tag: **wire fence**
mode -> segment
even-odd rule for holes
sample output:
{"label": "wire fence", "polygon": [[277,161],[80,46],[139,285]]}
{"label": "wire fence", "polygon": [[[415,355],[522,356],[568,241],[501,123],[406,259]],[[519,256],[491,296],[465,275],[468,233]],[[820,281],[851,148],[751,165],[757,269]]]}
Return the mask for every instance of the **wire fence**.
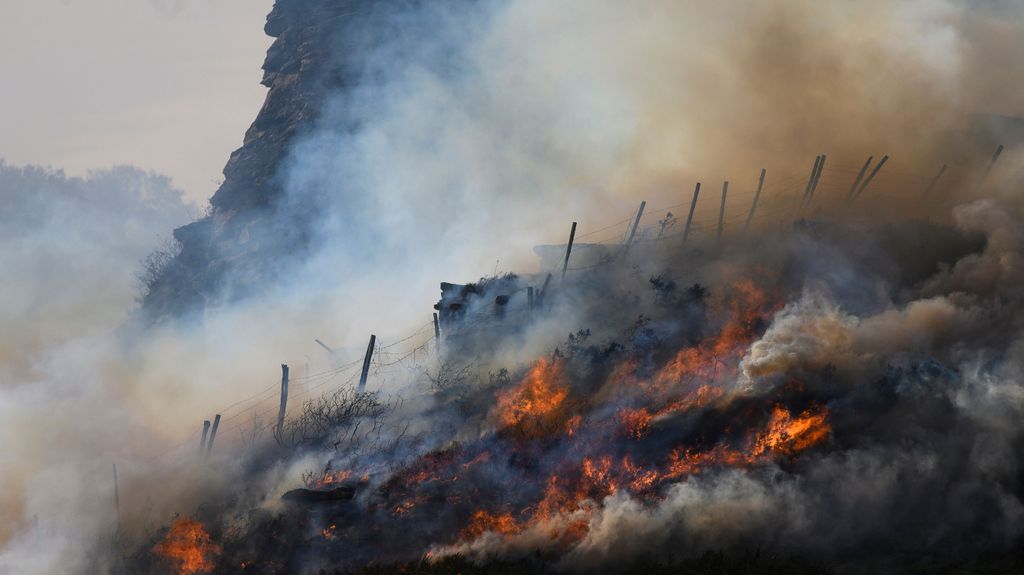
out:
{"label": "wire fence", "polygon": [[[806,198],[811,173],[792,172],[772,179],[770,173],[761,190],[757,208],[753,215],[755,221],[782,224],[795,218],[815,213],[838,202],[844,206],[861,166],[829,162],[823,169],[810,202]],[[391,376],[408,374],[424,368],[423,362],[438,355],[432,319],[410,333],[393,339],[380,339],[374,348],[369,372],[378,382],[378,387]],[[753,197],[757,192],[756,186],[729,192],[727,209],[723,215],[719,192],[708,186],[703,188],[692,216],[690,236],[697,240],[710,234],[718,234],[720,217],[722,229],[732,231],[745,227],[751,215]],[[276,421],[279,408],[281,381],[276,377],[269,385],[214,412],[221,415],[218,440],[255,426],[261,421]],[[304,373],[301,377],[289,378],[289,386],[296,390],[288,394],[288,405],[293,407],[319,394],[328,394],[354,384],[365,359],[361,358],[315,373]],[[643,219],[657,223],[638,226],[632,244],[655,244],[661,242],[681,241],[693,196],[675,204],[644,210]],[[630,216],[575,236],[576,244],[615,246],[626,242],[638,212],[634,211]],[[890,169],[886,174],[890,183],[894,180],[901,185],[923,189],[936,178],[934,173],[925,175]],[[188,437],[152,459],[170,456],[197,445],[198,425]],[[960,198],[950,197],[936,190],[932,195],[939,199],[930,203],[934,209],[955,203]],[[596,263],[567,268],[575,273],[610,264],[610,258],[601,258]],[[884,188],[877,180],[873,187]],[[736,210],[737,204],[748,208]]]}

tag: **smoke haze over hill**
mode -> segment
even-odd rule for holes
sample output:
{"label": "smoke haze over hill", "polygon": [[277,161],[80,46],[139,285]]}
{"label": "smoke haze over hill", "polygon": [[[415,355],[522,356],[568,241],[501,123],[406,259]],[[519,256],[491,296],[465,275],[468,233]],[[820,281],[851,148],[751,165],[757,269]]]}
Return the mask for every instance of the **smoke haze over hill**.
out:
{"label": "smoke haze over hill", "polygon": [[[192,209],[166,179],[123,167],[78,179],[48,170],[0,165],[1,223],[3,280],[0,421],[0,568],[22,573],[159,571],[168,567],[151,551],[177,516],[197,515],[222,548],[220,570],[251,560],[262,569],[357,568],[369,561],[465,555],[481,561],[541,554],[549,565],[582,570],[625,565],[645,556],[682,557],[717,548],[764,548],[841,560],[899,556],[900,546],[922,555],[1012,553],[1021,540],[1021,340],[1022,206],[1019,87],[1024,79],[1024,9],[1012,2],[921,1],[829,3],[794,0],[764,3],[580,0],[399,1],[279,0],[266,25],[275,42],[264,65],[267,101],[227,168],[209,214],[187,224]],[[347,452],[325,440],[282,447],[254,417],[275,417],[279,363],[291,364],[298,390],[288,416],[299,422],[304,400],[352,382],[369,332],[383,336],[370,384],[391,419],[360,418],[378,434]],[[506,296],[516,327],[434,345],[428,322],[441,280],[466,281],[510,270],[521,279],[483,281],[467,315],[493,321],[498,296]],[[603,243],[613,258],[571,270],[533,316],[525,316],[527,287],[541,288],[533,246],[564,241],[569,221],[580,221],[580,243]],[[313,469],[364,477],[350,511],[297,511],[279,499]],[[200,423],[217,412],[226,416],[215,456],[202,466],[195,450]],[[843,201],[865,157],[892,156],[861,200]],[[142,261],[174,230],[177,243],[140,295],[134,282]],[[742,228],[761,167],[768,172],[761,209],[746,234]],[[828,154],[819,194],[802,206],[811,161]],[[698,180],[705,184],[688,244],[680,238],[691,191]],[[630,251],[620,246],[640,199],[650,204]],[[445,360],[465,372],[456,393],[437,387]],[[111,510],[111,462],[121,473],[120,525]],[[731,181],[721,242],[715,229],[722,180]],[[932,195],[922,192],[943,164],[950,166]],[[986,173],[996,143],[1007,146],[992,174]],[[539,417],[529,406],[557,398]]]}

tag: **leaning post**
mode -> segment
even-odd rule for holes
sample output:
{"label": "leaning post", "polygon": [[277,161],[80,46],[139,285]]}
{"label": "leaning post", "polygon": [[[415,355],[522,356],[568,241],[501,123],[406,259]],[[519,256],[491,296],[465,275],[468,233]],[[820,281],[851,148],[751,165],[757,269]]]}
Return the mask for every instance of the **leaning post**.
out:
{"label": "leaning post", "polygon": [[221,419],[221,414],[216,414],[211,430],[209,440],[207,444],[206,451],[207,458],[211,452],[214,445],[215,440]]}
{"label": "leaning post", "polygon": [[203,429],[199,449],[199,456],[202,457],[205,452],[208,436],[209,431],[212,423],[208,420],[204,420],[203,425]]}
{"label": "leaning post", "polygon": [[947,165],[943,164],[942,166],[926,188],[922,194],[922,196],[928,196],[936,185],[947,170]]}
{"label": "leaning post", "polygon": [[697,182],[694,190],[686,224],[683,235],[683,243],[687,242],[699,196],[701,186],[701,182]]}
{"label": "leaning post", "polygon": [[846,196],[846,201],[852,201],[854,198],[858,187],[862,181],[873,159],[873,156],[869,156],[859,172]]}
{"label": "leaning post", "polygon": [[566,249],[565,258],[564,257],[563,267],[561,275],[561,279],[564,280],[564,279],[571,254],[577,227],[577,222],[572,222],[570,234]]}
{"label": "leaning post", "polygon": [[884,155],[857,191],[854,199],[859,198],[870,184],[890,157],[888,155]]}
{"label": "leaning post", "polygon": [[364,359],[359,384],[358,391],[362,394],[365,390],[371,361],[377,336],[371,334]]}
{"label": "leaning post", "polygon": [[747,218],[744,225],[743,232],[745,234],[753,218],[759,203],[759,199],[763,189],[766,173],[766,169],[762,168],[760,174],[758,186]]}

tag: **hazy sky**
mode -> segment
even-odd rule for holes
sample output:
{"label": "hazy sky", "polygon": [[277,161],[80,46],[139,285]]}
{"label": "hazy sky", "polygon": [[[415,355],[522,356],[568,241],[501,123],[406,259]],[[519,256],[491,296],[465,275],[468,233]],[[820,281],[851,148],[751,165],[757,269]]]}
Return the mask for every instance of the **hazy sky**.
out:
{"label": "hazy sky", "polygon": [[264,53],[272,40],[263,34],[263,25],[274,0],[4,0],[0,13],[0,68],[3,72],[0,112],[0,157],[14,164],[40,164],[63,168],[72,174],[126,163],[170,175],[192,200],[203,201],[214,191],[229,153],[240,145],[245,131],[261,106],[266,90],[259,84]]}

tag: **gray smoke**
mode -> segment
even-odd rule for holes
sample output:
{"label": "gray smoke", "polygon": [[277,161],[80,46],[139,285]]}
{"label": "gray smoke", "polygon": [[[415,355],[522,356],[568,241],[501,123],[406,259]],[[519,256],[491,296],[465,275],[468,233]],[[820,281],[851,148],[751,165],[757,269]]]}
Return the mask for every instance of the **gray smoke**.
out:
{"label": "gray smoke", "polygon": [[[568,220],[583,222],[581,234],[626,217],[641,197],[660,207],[685,202],[694,181],[730,180],[747,191],[761,166],[770,168],[765,211],[745,240],[732,219],[722,247],[709,240],[715,210],[702,202],[693,248],[639,249],[621,270],[572,275],[577,294],[514,342],[498,342],[478,369],[520,368],[580,328],[610,339],[656,306],[647,278],[666,272],[681,286],[699,282],[714,291],[750,275],[766,279],[783,305],[742,358],[735,401],[762,399],[796,377],[833,410],[834,443],[793,463],[682,478],[653,506],[621,492],[510,538],[489,533],[469,542],[419,541],[405,553],[465,551],[476,558],[528,554],[547,545],[546,533],[586,519],[590,531],[564,554],[565,565],[586,567],[655,553],[692,555],[710,547],[750,545],[843,556],[878,549],[1005,551],[1020,540],[1020,510],[1017,479],[1022,344],[1018,295],[1021,251],[1019,189],[1007,174],[1019,168],[1019,152],[1009,149],[988,188],[978,191],[978,151],[963,140],[972,113],[1021,113],[1010,98],[1021,81],[1019,5],[990,3],[874,1],[848,5],[792,0],[753,6],[738,3],[509,0],[471,3],[310,2],[310,7],[352,8],[328,25],[342,86],[277,171],[287,193],[261,223],[267,236],[311,235],[312,251],[284,261],[285,281],[255,298],[208,310],[201,325],[117,328],[131,305],[136,265],[182,217],[180,200],[162,180],[117,171],[78,182],[47,173],[17,195],[26,207],[3,231],[8,268],[23,272],[4,283],[2,373],[14,383],[0,402],[1,465],[0,566],[22,573],[93,569],[112,538],[108,463],[122,462],[124,531],[143,553],[158,527],[228,493],[233,497],[220,524],[243,528],[247,515],[279,512],[281,492],[302,482],[298,474],[331,458],[329,451],[262,467],[246,451],[221,449],[215,474],[195,469],[193,431],[218,408],[275,386],[278,363],[302,364],[315,336],[356,351],[369,333],[407,334],[428,320],[440,280],[461,281],[504,270],[532,271],[534,244],[563,241]],[[400,412],[423,440],[400,453],[405,461],[450,441],[488,434],[487,421],[452,432],[461,421],[420,389]],[[814,224],[792,230],[796,216],[783,178],[806,172],[809,157],[827,150],[831,158]],[[845,210],[838,201],[864,156],[889,152],[893,159],[872,190],[875,199]],[[958,161],[940,202],[920,204],[921,181],[950,156]],[[415,375],[370,383],[391,393],[424,382]],[[669,316],[650,329],[678,339],[688,322]],[[313,230],[292,228],[296,213],[315,213]],[[237,448],[247,427],[236,421],[224,432]],[[750,193],[734,195],[729,214],[746,211]],[[953,227],[910,220],[930,214]],[[83,202],[74,189],[102,190]]]}

